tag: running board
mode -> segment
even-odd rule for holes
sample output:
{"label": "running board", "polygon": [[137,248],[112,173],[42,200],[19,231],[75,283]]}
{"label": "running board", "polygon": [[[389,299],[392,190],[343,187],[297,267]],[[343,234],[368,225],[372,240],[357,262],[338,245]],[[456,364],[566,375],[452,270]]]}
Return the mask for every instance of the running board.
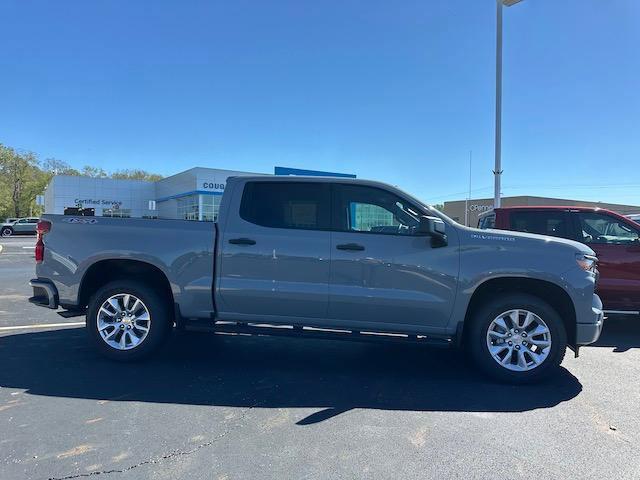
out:
{"label": "running board", "polygon": [[80,310],[64,310],[56,312],[58,315],[64,318],[71,318],[85,315],[86,313],[86,309],[82,309]]}
{"label": "running board", "polygon": [[250,323],[220,321],[213,324],[204,325],[199,322],[185,324],[186,330],[193,331],[209,332],[221,335],[238,335],[273,336],[297,338],[305,338],[331,340],[344,340],[360,342],[391,343],[409,343],[443,347],[449,347],[454,345],[453,339],[449,337],[427,336],[429,335],[347,330],[319,328],[315,327]]}
{"label": "running board", "polygon": [[606,314],[623,315],[640,315],[640,311],[636,311],[616,310],[604,310],[605,315]]}

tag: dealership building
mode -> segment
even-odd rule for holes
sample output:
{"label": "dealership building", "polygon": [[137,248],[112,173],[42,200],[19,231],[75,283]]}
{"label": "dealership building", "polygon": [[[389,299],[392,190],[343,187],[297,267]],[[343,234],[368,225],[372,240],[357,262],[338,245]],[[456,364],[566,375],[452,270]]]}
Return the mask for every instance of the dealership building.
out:
{"label": "dealership building", "polygon": [[[44,213],[63,214],[65,208],[74,207],[93,208],[97,216],[181,219],[207,221],[216,221],[220,202],[228,178],[232,176],[253,175],[267,175],[256,173],[218,169],[196,167],[154,182],[148,181],[57,175],[52,178],[44,193]],[[355,178],[355,175],[331,172],[305,170],[282,167],[274,167],[274,175],[296,175],[327,176]]]}
{"label": "dealership building", "polygon": [[[594,202],[534,196],[512,196],[512,197],[501,197],[501,206],[505,207],[518,206],[580,206],[597,207],[614,211],[624,215],[627,215],[640,213],[640,206]],[[493,209],[494,202],[493,198],[450,201],[444,203],[443,212],[458,222],[464,224],[465,222],[465,208],[467,211],[467,222],[468,226],[477,226],[478,222],[478,216],[482,213]]]}
{"label": "dealership building", "polygon": [[[227,179],[231,176],[254,175],[268,175],[263,173],[196,167],[154,182],[147,181],[60,175],[54,176],[44,192],[44,213],[62,214],[67,207],[94,208],[96,216],[152,218],[181,219],[205,221],[215,221]],[[640,206],[625,205],[531,196],[502,197],[502,206],[539,206],[546,205],[593,206],[609,209],[625,215],[640,213]],[[460,223],[465,223],[465,208],[468,212],[467,221],[469,226],[477,226],[478,214],[493,209],[493,198],[465,200],[444,202],[443,212]],[[273,175],[295,175],[328,176],[355,178],[352,174],[275,167]]]}

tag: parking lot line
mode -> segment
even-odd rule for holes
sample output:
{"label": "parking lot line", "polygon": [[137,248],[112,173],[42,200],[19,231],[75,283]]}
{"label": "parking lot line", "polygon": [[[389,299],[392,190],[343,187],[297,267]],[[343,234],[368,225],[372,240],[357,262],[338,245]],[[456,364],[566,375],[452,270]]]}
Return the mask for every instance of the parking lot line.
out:
{"label": "parking lot line", "polygon": [[47,328],[69,326],[81,326],[85,325],[85,322],[68,322],[64,323],[60,323],[38,324],[26,325],[18,326],[14,326],[0,327],[0,331],[8,331],[26,329],[32,329]]}

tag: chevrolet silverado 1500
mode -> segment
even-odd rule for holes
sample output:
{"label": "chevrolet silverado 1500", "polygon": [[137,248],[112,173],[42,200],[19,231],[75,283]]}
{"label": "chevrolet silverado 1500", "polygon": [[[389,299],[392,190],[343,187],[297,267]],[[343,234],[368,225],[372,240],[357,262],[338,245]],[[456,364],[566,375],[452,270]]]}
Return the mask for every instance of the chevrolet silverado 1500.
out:
{"label": "chevrolet silverado 1500", "polygon": [[32,280],[33,303],[63,311],[61,315],[86,315],[86,326],[90,341],[102,353],[116,360],[136,360],[155,351],[175,326],[202,324],[215,331],[345,339],[402,341],[462,346],[478,368],[498,379],[520,383],[540,379],[557,370],[568,345],[577,353],[578,347],[598,340],[603,324],[602,304],[594,291],[597,276],[595,252],[581,243],[549,236],[467,228],[398,189],[382,183],[351,179],[259,176],[229,178],[216,222],[45,215],[38,226],[36,279]]}

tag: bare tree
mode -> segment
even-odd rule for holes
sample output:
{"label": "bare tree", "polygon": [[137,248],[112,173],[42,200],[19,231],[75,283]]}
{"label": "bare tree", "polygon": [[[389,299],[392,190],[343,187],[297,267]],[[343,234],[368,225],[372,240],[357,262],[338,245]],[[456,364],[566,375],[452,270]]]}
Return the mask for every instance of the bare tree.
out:
{"label": "bare tree", "polygon": [[72,167],[67,163],[61,160],[54,158],[47,158],[42,162],[41,167],[44,171],[52,175],[66,175],[79,176],[80,172]]}

